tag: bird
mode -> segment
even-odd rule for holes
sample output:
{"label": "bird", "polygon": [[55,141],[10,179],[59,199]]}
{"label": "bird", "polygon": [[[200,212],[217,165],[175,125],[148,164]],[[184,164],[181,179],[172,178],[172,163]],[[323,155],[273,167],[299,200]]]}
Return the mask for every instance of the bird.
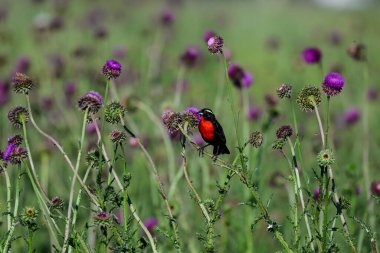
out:
{"label": "bird", "polygon": [[226,145],[226,140],[222,126],[220,125],[211,109],[205,108],[197,112],[200,117],[200,121],[198,127],[200,133],[203,139],[206,143],[208,144],[200,148],[200,155],[202,154],[205,147],[212,145],[213,147],[213,152],[214,158],[221,154],[230,154],[230,152]]}

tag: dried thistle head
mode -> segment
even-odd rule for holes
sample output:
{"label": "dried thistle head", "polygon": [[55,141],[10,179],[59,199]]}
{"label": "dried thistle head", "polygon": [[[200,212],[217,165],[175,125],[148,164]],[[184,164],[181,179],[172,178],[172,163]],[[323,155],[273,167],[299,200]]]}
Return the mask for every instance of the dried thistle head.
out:
{"label": "dried thistle head", "polygon": [[283,99],[284,98],[291,98],[292,92],[292,86],[287,84],[281,84],[277,89],[276,91],[279,98]]}
{"label": "dried thistle head", "polygon": [[113,124],[117,124],[120,123],[121,119],[122,118],[123,118],[126,112],[126,108],[118,102],[112,102],[105,107],[105,120],[109,123]]}
{"label": "dried thistle head", "polygon": [[307,111],[312,111],[316,108],[313,106],[318,106],[321,102],[321,93],[319,89],[317,87],[313,86],[309,86],[302,89],[299,93],[296,101],[302,110]]}
{"label": "dried thistle head", "polygon": [[252,145],[257,148],[258,148],[262,145],[263,141],[263,135],[262,133],[258,131],[255,131],[251,133],[248,140],[248,143]]}
{"label": "dried thistle head", "polygon": [[183,123],[183,119],[181,114],[177,112],[174,112],[170,110],[166,111],[165,111],[162,116],[162,120],[164,125],[167,129],[169,133],[173,133],[179,130],[179,126]]}
{"label": "dried thistle head", "polygon": [[28,76],[22,73],[16,73],[14,77],[13,75],[12,81],[13,89],[15,93],[17,93],[28,94],[29,92],[34,86],[32,79]]}
{"label": "dried thistle head", "polygon": [[20,106],[16,106],[9,111],[8,116],[9,121],[11,122],[14,127],[22,127],[23,123],[27,123],[29,119],[29,114],[28,110],[24,107]]}
{"label": "dried thistle head", "polygon": [[293,134],[293,130],[290,125],[285,125],[281,126],[281,127],[277,129],[276,134],[277,138],[280,139],[286,139],[287,137],[291,137]]}
{"label": "dried thistle head", "polygon": [[90,113],[94,113],[93,114],[97,113],[102,106],[102,101],[103,101],[102,97],[98,92],[94,91],[89,91],[81,97],[79,98],[78,103],[79,108],[83,111],[84,111],[88,109]]}

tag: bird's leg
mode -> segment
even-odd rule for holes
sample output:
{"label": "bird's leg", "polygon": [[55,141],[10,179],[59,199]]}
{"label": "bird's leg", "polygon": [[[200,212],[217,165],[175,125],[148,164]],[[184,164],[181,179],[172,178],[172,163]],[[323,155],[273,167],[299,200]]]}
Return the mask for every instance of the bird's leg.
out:
{"label": "bird's leg", "polygon": [[203,158],[204,150],[205,148],[211,144],[207,144],[205,145],[201,147],[200,146],[198,150],[199,152],[199,156],[202,156]]}
{"label": "bird's leg", "polygon": [[216,161],[219,153],[220,146],[214,146],[213,155],[212,159],[214,163]]}

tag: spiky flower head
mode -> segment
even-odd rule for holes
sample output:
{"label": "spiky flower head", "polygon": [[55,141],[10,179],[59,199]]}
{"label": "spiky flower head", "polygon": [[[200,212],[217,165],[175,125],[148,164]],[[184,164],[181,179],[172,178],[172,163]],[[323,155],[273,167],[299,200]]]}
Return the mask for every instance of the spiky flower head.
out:
{"label": "spiky flower head", "polygon": [[308,47],[310,48],[305,48],[302,53],[303,59],[307,64],[315,64],[320,63],[322,55],[321,51],[318,48],[314,47]]}
{"label": "spiky flower head", "polygon": [[208,30],[204,32],[203,36],[203,40],[207,43],[210,38],[216,36],[216,33],[215,32],[211,30]]}
{"label": "spiky flower head", "polygon": [[31,89],[32,89],[34,85],[32,79],[28,76],[22,73],[17,72],[13,77],[12,80],[13,89],[15,93],[17,93],[28,94]]}
{"label": "spiky flower head", "polygon": [[20,135],[19,134],[12,136],[8,137],[8,144],[12,144],[17,146],[21,145],[23,141],[23,137]]}
{"label": "spiky flower head", "polygon": [[109,225],[112,221],[110,213],[103,211],[99,212],[98,212],[95,217],[95,223],[101,226],[105,226]]}
{"label": "spiky flower head", "polygon": [[110,135],[112,143],[116,144],[117,145],[123,143],[127,138],[126,134],[124,132],[116,130],[115,130],[113,131],[112,131]]}
{"label": "spiky flower head", "polygon": [[309,86],[302,89],[299,93],[296,100],[301,109],[305,111],[312,111],[316,108],[313,106],[318,106],[321,102],[321,93],[319,89],[317,87],[313,86]]}
{"label": "spiky flower head", "polygon": [[101,95],[98,92],[94,91],[89,91],[79,98],[78,103],[79,108],[83,111],[84,111],[88,109],[90,110],[88,111],[94,114],[97,113],[102,106],[102,104],[103,100]]}
{"label": "spiky flower head", "polygon": [[275,150],[282,150],[286,142],[286,140],[284,139],[276,139],[272,145],[272,149]]}
{"label": "spiky flower head", "polygon": [[263,135],[262,133],[258,131],[255,131],[251,133],[248,140],[248,143],[252,145],[253,147],[258,148],[262,145],[263,141]]}
{"label": "spiky flower head", "polygon": [[276,132],[276,135],[278,139],[286,139],[287,137],[291,137],[293,134],[293,130],[290,125],[285,125],[281,126]]}
{"label": "spiky flower head", "polygon": [[21,162],[25,159],[27,159],[28,154],[26,150],[26,149],[23,148],[18,146],[14,146],[14,147],[11,152],[8,158],[9,162],[12,164],[21,164]]}
{"label": "spiky flower head", "polygon": [[194,128],[198,126],[200,120],[200,116],[196,113],[200,110],[198,108],[194,107],[189,107],[185,109],[183,115],[182,113],[182,118],[183,122],[187,122],[189,127],[192,128]]}
{"label": "spiky flower head", "polygon": [[9,111],[8,116],[9,121],[13,124],[14,127],[22,127],[23,123],[27,123],[29,119],[29,114],[28,110],[24,107],[20,106],[16,106]]}
{"label": "spiky flower head", "polygon": [[224,41],[222,37],[218,36],[214,36],[210,38],[209,38],[208,42],[207,40],[208,49],[212,54],[223,53],[223,49]]}
{"label": "spiky flower head", "polygon": [[122,118],[123,118],[126,112],[126,108],[118,102],[112,102],[105,107],[105,120],[109,123],[113,124],[117,124],[120,123],[121,119]]}
{"label": "spiky flower head", "polygon": [[102,69],[104,75],[109,79],[115,79],[119,77],[121,73],[122,65],[117,61],[113,59],[108,59],[110,60],[107,60]]}
{"label": "spiky flower head", "polygon": [[39,211],[33,207],[25,207],[21,213],[20,216],[20,222],[23,226],[27,226],[28,228],[32,228],[36,226],[36,220],[38,216]]}
{"label": "spiky flower head", "polygon": [[345,83],[344,77],[338,73],[334,72],[331,72],[326,75],[322,84],[322,88],[325,93],[330,96],[334,96],[340,93]]}
{"label": "spiky flower head", "polygon": [[347,53],[355,60],[358,61],[366,61],[367,57],[366,47],[363,43],[359,43],[353,42],[355,43],[351,43],[347,49]]}
{"label": "spiky flower head", "polygon": [[324,167],[331,165],[335,162],[335,159],[333,153],[330,149],[327,149],[320,151],[318,155],[317,156],[317,161],[319,166]]}
{"label": "spiky flower head", "polygon": [[380,180],[376,180],[372,182],[371,185],[371,190],[372,194],[376,196],[380,196]]}
{"label": "spiky flower head", "polygon": [[283,99],[284,98],[291,98],[292,92],[292,86],[287,84],[281,84],[277,89],[276,91],[279,98]]}
{"label": "spiky flower head", "polygon": [[168,110],[163,113],[162,118],[164,126],[165,126],[170,134],[172,134],[178,131],[179,130],[179,126],[182,124],[183,120],[183,119],[180,113],[171,111],[172,110]]}
{"label": "spiky flower head", "polygon": [[231,81],[234,85],[234,86],[238,88],[242,88],[251,86],[253,79],[252,75],[250,72],[246,71],[241,67],[238,65],[234,63],[228,66],[228,75]]}
{"label": "spiky flower head", "polygon": [[95,150],[91,150],[87,153],[86,160],[87,164],[92,166],[94,168],[100,168],[101,166],[105,161],[103,154],[101,157],[98,149],[93,149]]}
{"label": "spiky flower head", "polygon": [[52,198],[51,201],[50,208],[55,209],[62,209],[63,207],[63,200],[58,196],[56,196]]}

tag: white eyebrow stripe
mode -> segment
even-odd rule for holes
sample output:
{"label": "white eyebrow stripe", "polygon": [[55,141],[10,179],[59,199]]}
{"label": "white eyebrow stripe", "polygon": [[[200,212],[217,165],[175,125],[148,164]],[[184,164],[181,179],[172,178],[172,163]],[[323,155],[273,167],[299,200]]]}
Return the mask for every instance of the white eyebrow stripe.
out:
{"label": "white eyebrow stripe", "polygon": [[213,113],[211,110],[207,109],[204,111],[207,112],[214,114]]}

